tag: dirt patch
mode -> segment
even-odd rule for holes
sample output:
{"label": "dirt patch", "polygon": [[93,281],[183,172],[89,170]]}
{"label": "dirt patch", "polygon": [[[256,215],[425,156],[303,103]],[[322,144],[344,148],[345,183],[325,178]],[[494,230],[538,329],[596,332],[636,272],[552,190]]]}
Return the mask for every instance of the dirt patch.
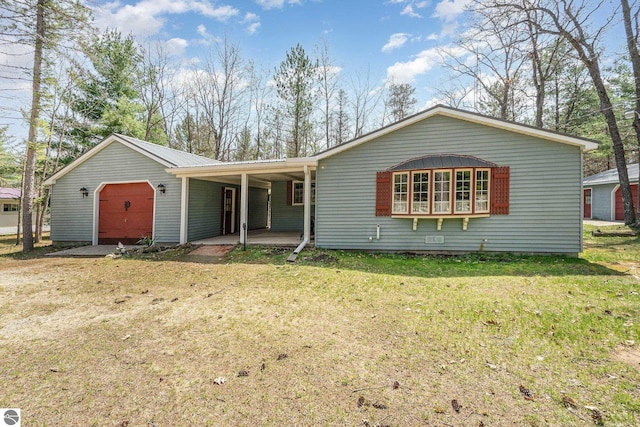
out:
{"label": "dirt patch", "polygon": [[637,370],[640,371],[640,349],[635,348],[623,347],[617,347],[613,354],[613,358],[614,360],[626,363],[632,366]]}
{"label": "dirt patch", "polygon": [[189,253],[190,256],[211,256],[220,257],[225,255],[235,248],[232,246],[208,245],[200,247]]}

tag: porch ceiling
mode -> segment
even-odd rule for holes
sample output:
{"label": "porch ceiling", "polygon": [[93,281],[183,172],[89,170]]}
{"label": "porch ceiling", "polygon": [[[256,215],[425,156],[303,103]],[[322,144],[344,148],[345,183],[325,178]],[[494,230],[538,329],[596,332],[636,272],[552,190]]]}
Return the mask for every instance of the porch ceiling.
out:
{"label": "porch ceiling", "polygon": [[[248,173],[248,184],[253,187],[266,188],[271,188],[271,183],[278,181],[304,181],[304,170],[299,171],[277,172]],[[229,174],[217,175],[189,176],[192,178],[209,181],[219,182],[227,184],[241,185],[241,173],[227,173]],[[312,180],[315,180],[315,171],[311,171]]]}

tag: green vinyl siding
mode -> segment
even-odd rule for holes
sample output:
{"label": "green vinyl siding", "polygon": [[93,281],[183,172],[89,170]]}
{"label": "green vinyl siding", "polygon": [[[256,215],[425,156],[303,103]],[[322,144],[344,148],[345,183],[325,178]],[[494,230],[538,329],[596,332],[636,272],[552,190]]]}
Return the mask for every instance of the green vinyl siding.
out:
{"label": "green vinyl siding", "polygon": [[[236,185],[225,184],[216,182],[194,179],[190,179],[189,183],[188,228],[188,241],[204,239],[219,236],[221,232],[222,194],[224,188],[235,188],[237,200],[236,207],[236,219],[239,220],[239,209],[240,187]],[[267,224],[267,216],[268,190],[250,187],[248,201],[248,229],[264,228]]]}
{"label": "green vinyl siding", "polygon": [[248,227],[250,230],[264,228],[267,226],[268,209],[268,190],[254,187],[249,187],[248,208]]}
{"label": "green vinyl siding", "polygon": [[[55,242],[93,242],[93,221],[95,197],[95,190],[102,184],[141,181],[149,181],[155,190],[160,182],[166,186],[165,194],[156,193],[154,216],[155,221],[154,238],[157,242],[170,243],[179,242],[180,224],[181,180],[165,172],[166,167],[142,154],[115,141],[56,181],[52,188],[51,201],[51,239]],[[89,192],[88,197],[83,198],[79,190],[85,186]]]}
{"label": "green vinyl siding", "polygon": [[227,185],[215,182],[195,179],[189,179],[188,225],[187,240],[192,241],[219,236],[221,233],[221,217],[222,189]]}
{"label": "green vinyl siding", "polygon": [[[321,248],[383,250],[470,251],[483,250],[494,251],[568,253],[575,254],[581,251],[581,155],[580,148],[442,116],[434,116],[319,161],[316,180],[316,246]],[[412,219],[375,217],[376,183],[376,172],[415,157],[445,154],[469,155],[510,168],[510,215],[493,215],[487,218],[471,218],[466,231],[462,231],[462,218],[445,219],[439,232],[436,227],[437,219],[419,219],[416,232],[412,230]],[[443,243],[425,243],[435,235],[445,239]],[[380,225],[380,239],[376,240],[376,225]]]}
{"label": "green vinyl siding", "polygon": [[273,231],[302,231],[304,227],[304,220],[303,216],[304,210],[304,205],[287,205],[287,181],[272,182],[271,229]]}

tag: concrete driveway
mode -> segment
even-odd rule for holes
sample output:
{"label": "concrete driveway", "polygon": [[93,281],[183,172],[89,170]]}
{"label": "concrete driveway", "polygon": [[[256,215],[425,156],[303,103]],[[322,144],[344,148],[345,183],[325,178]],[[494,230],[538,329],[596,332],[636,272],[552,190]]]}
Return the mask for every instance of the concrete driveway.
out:
{"label": "concrete driveway", "polygon": [[593,220],[583,220],[583,223],[586,224],[601,227],[620,225],[624,225],[624,221],[613,221]]}
{"label": "concrete driveway", "polygon": [[[49,257],[105,257],[106,255],[115,253],[118,245],[87,245],[58,251],[46,254]],[[141,245],[125,245],[126,249],[129,251],[142,247]]]}
{"label": "concrete driveway", "polygon": [[[13,227],[0,227],[0,236],[5,235],[15,235],[17,229],[14,225]],[[50,231],[50,227],[48,225],[44,225],[46,226],[43,226],[43,232],[48,232]]]}

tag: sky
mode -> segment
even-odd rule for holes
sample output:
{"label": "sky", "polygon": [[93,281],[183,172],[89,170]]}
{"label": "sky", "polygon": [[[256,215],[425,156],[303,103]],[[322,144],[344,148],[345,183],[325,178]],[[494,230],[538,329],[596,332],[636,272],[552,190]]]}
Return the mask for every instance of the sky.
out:
{"label": "sky", "polygon": [[466,0],[260,0],[148,0],[106,1],[94,0],[96,24],[101,29],[116,28],[125,34],[132,33],[141,44],[152,41],[164,43],[167,51],[180,58],[184,64],[197,64],[213,41],[225,38],[239,47],[243,58],[251,60],[258,66],[271,72],[283,61],[288,50],[299,43],[310,57],[322,46],[326,44],[331,61],[340,71],[342,80],[370,78],[373,86],[381,85],[386,80],[414,85],[420,108],[424,108],[433,94],[433,83],[427,74],[440,62],[435,47],[451,40],[460,24]]}
{"label": "sky", "polygon": [[276,67],[285,57],[286,52],[298,43],[311,55],[318,45],[327,44],[331,59],[347,74],[370,72],[376,78],[390,77],[399,82],[412,82],[429,71],[437,62],[434,48],[454,36],[467,0],[260,0],[223,1],[197,0],[131,0],[96,3],[96,22],[99,27],[114,27],[125,33],[132,33],[140,40],[159,40],[165,42],[169,51],[186,58],[197,58],[212,39],[225,37],[233,43],[238,44],[244,57],[270,69]]}
{"label": "sky", "polygon": [[[178,61],[185,67],[196,67],[213,43],[226,37],[229,42],[239,46],[242,57],[271,73],[284,60],[287,51],[299,43],[311,57],[321,45],[326,44],[332,62],[340,71],[341,80],[345,86],[350,80],[370,78],[373,86],[380,86],[386,81],[411,84],[416,88],[417,108],[424,109],[436,102],[436,88],[447,84],[452,74],[441,67],[438,47],[450,47],[463,29],[467,15],[464,11],[469,0],[112,0],[87,0],[94,10],[95,25],[102,31],[112,27],[125,34],[132,34],[140,44],[159,43]],[[14,121],[9,131],[19,140],[27,136],[23,126]]]}

